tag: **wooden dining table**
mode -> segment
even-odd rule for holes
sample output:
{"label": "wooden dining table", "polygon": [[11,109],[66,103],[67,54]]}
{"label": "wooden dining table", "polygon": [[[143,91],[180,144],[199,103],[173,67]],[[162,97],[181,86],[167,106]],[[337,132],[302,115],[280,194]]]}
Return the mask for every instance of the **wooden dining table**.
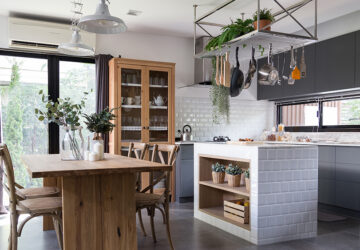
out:
{"label": "wooden dining table", "polygon": [[62,161],[60,155],[56,154],[50,155],[28,155],[21,157],[29,173],[32,178],[57,177],[61,178],[62,186],[63,236],[64,250],[132,250],[137,249],[137,241],[135,195],[135,173],[141,172],[172,170],[172,166],[118,155],[105,154],[105,160],[92,162],[88,161]]}

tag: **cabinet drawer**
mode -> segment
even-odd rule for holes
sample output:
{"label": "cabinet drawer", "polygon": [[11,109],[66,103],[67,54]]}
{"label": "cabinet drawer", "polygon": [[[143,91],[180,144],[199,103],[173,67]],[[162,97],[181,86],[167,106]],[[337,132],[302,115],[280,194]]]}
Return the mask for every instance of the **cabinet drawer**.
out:
{"label": "cabinet drawer", "polygon": [[353,164],[337,163],[336,166],[336,180],[340,181],[351,182],[356,182],[360,183],[360,164]]}
{"label": "cabinet drawer", "polygon": [[360,147],[336,147],[336,162],[339,163],[345,163],[356,164],[360,164]]}
{"label": "cabinet drawer", "polygon": [[335,167],[335,162],[329,163],[331,162],[327,162],[319,161],[318,166],[319,175],[319,179],[326,179],[335,180],[335,172],[336,174]]}
{"label": "cabinet drawer", "polygon": [[360,183],[348,182],[336,181],[336,205],[340,207],[346,208],[359,211],[360,209]]}
{"label": "cabinet drawer", "polygon": [[318,184],[318,200],[321,204],[322,203],[330,205],[335,205],[335,180],[327,180],[319,179]]}
{"label": "cabinet drawer", "polygon": [[331,163],[335,162],[335,155],[336,147],[332,146],[319,146],[318,149],[318,154],[319,162],[331,162]]}
{"label": "cabinet drawer", "polygon": [[192,145],[181,145],[180,148],[180,159],[183,160],[193,160],[194,158],[194,146]]}

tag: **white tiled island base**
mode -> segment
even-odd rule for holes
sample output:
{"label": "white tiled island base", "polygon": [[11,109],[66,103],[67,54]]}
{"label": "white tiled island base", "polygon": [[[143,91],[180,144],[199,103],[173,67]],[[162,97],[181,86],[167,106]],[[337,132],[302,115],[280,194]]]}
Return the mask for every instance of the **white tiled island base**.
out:
{"label": "white tiled island base", "polygon": [[[206,143],[196,143],[194,149],[194,217],[255,244],[261,245],[292,240],[316,237],[317,233],[318,172],[318,146],[280,145],[262,144],[249,146]],[[205,181],[199,176],[204,176],[203,172],[212,166],[204,157],[227,159],[235,159],[240,162],[244,161],[250,168],[251,189],[247,195],[244,187],[235,188],[234,191],[225,184],[218,189],[210,180]],[[250,199],[250,224],[242,226],[222,216],[222,211],[215,212],[221,208],[219,199],[228,199],[235,197]],[[207,194],[201,194],[206,190]]]}

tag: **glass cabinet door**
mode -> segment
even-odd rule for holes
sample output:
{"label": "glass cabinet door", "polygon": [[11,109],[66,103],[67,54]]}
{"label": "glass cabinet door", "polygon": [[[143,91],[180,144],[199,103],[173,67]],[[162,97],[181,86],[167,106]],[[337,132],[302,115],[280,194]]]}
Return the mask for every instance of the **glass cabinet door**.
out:
{"label": "glass cabinet door", "polygon": [[147,72],[149,79],[149,142],[168,142],[170,137],[169,132],[169,114],[171,114],[169,110],[169,92],[170,94],[169,86],[171,70],[166,68],[149,67]]}
{"label": "glass cabinet door", "polygon": [[142,92],[141,90],[143,86],[143,74],[144,70],[143,67],[135,66],[120,66],[120,79],[121,85],[119,96],[121,96],[121,117],[121,141],[126,143],[127,142],[141,142],[142,138]]}

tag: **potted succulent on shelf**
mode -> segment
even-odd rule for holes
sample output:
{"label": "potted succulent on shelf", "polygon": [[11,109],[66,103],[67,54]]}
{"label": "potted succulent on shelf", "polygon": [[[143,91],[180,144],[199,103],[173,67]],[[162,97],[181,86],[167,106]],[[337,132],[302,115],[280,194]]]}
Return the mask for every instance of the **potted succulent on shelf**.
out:
{"label": "potted succulent on shelf", "polygon": [[70,98],[58,98],[57,101],[53,101],[46,95],[45,95],[42,90],[39,93],[41,96],[42,101],[45,106],[43,110],[41,109],[35,108],[35,114],[39,121],[45,121],[49,123],[54,123],[58,125],[63,129],[65,133],[63,138],[61,142],[60,152],[62,160],[83,160],[84,146],[84,140],[81,132],[82,128],[80,125],[80,117],[82,113],[82,110],[85,106],[85,102],[87,98],[88,93],[84,91],[84,95],[79,104],[74,103]]}
{"label": "potted succulent on shelf", "polygon": [[231,163],[230,163],[226,169],[225,171],[228,182],[228,185],[232,187],[236,187],[240,186],[240,179],[242,171],[242,169],[235,165],[234,167]]}
{"label": "potted succulent on shelf", "polygon": [[99,158],[100,160],[104,159],[104,146],[103,135],[112,131],[115,126],[111,121],[115,120],[116,116],[113,114],[114,108],[110,109],[107,107],[99,113],[94,113],[90,115],[84,114],[83,116],[85,119],[85,124],[86,124],[89,131],[94,133],[94,136],[92,140],[92,151],[98,154],[99,154]]}
{"label": "potted succulent on shelf", "polygon": [[[261,9],[259,13],[259,30],[263,28],[268,25],[274,21],[274,17],[271,13],[271,10],[266,8],[262,9]],[[257,25],[258,11],[256,11],[253,16],[253,25],[255,29],[256,31],[257,29]],[[271,27],[270,26],[265,29],[265,30],[270,31],[271,29]]]}
{"label": "potted succulent on shelf", "polygon": [[245,182],[246,190],[249,191],[250,191],[250,170],[248,169],[245,171],[244,172],[245,178]]}
{"label": "potted succulent on shelf", "polygon": [[224,183],[225,175],[225,166],[216,162],[216,164],[212,164],[212,175],[213,183],[218,184]]}

